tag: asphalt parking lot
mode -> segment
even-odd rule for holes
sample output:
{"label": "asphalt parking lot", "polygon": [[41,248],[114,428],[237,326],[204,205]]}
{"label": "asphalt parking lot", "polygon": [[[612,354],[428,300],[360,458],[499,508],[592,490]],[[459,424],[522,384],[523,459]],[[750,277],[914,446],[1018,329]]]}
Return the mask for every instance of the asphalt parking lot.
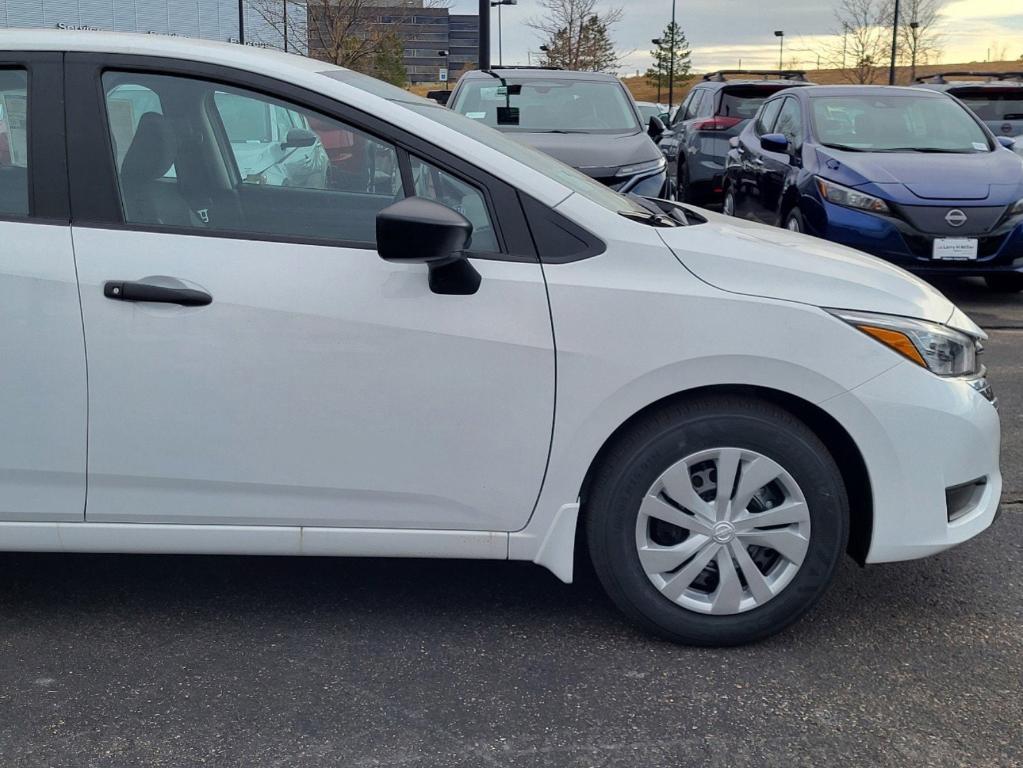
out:
{"label": "asphalt parking lot", "polygon": [[926,561],[861,569],[846,563],[829,595],[809,618],[781,636],[757,646],[724,651],[687,649],[651,639],[626,626],[590,576],[569,587],[535,566],[503,563],[188,557],[0,555],[0,759],[6,768],[17,766],[644,766],[1023,766],[1023,310],[1023,297],[992,297],[975,285],[941,285],[992,334],[986,359],[1002,406],[1006,482],[1004,514],[995,528],[957,550]]}

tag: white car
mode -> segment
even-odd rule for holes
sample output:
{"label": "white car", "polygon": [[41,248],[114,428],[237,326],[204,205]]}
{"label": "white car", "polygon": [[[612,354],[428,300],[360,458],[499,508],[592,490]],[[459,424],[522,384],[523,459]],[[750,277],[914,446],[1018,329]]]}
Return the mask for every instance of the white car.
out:
{"label": "white car", "polygon": [[[845,552],[865,564],[925,557],[965,541],[990,526],[1000,502],[999,418],[980,360],[982,330],[929,285],[886,263],[819,240],[661,202],[626,198],[470,119],[364,76],[294,55],[158,36],[13,30],[0,33],[0,92],[27,97],[28,164],[0,175],[0,265],[0,549],[15,551],[208,553],[473,558],[533,561],[570,582],[579,538],[612,599],[643,628],[689,644],[735,644],[763,638],[796,620],[821,596]],[[217,107],[222,92],[251,101],[253,116],[275,103],[344,138],[339,189],[254,183],[242,172]],[[151,107],[135,121],[115,114],[117,88],[146,89]]]}

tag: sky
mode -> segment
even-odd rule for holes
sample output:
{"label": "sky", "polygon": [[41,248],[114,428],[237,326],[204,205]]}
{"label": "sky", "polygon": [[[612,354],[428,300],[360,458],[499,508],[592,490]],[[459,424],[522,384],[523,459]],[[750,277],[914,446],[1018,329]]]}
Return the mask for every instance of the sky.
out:
{"label": "sky", "polygon": [[[773,30],[785,31],[785,63],[813,70],[817,64],[817,52],[826,44],[836,25],[834,18],[834,0],[677,0],[677,17],[693,49],[693,69],[703,71],[720,68],[755,67],[777,67],[780,46]],[[943,5],[940,27],[944,51],[940,62],[957,63],[984,61],[1004,51],[1011,60],[1023,56],[1023,0],[949,0]],[[670,20],[672,0],[611,0],[600,5],[623,7],[624,19],[614,28],[613,35],[623,62],[619,75],[632,75],[650,65],[650,39],[658,37]],[[504,64],[527,64],[527,51],[535,55],[541,42],[524,21],[539,15],[538,0],[520,0],[517,6],[503,7]],[[478,0],[452,0],[451,12],[477,13]],[[497,8],[493,13],[493,61],[497,64]]]}

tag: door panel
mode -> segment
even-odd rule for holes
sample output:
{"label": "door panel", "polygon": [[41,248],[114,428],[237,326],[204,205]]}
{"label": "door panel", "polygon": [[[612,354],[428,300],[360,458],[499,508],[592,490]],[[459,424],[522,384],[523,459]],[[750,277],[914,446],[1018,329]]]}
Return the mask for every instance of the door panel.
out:
{"label": "door panel", "polygon": [[[429,291],[425,266],[385,264],[372,250],[107,229],[74,228],[89,358],[90,400],[88,521],[112,522],[213,523],[513,530],[525,524],[538,494],[547,457],[554,405],[554,353],[546,294],[539,264],[474,260],[484,279],[475,296],[439,296]],[[107,280],[135,280],[156,276],[172,277],[213,295],[207,308],[120,302],[103,297]]]}
{"label": "door panel", "polygon": [[0,331],[0,521],[81,521],[84,515],[86,482],[86,380],[84,343],[70,232],[67,226],[2,221],[0,229]]}

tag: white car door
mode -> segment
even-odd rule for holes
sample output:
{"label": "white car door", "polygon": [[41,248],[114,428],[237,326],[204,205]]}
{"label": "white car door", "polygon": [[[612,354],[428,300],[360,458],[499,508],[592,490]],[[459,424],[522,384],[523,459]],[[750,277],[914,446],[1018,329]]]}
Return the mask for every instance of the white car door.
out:
{"label": "white car door", "polygon": [[[68,215],[66,162],[63,143],[62,72],[59,54],[22,54],[0,53],[0,306],[0,522],[31,522],[83,521],[86,477],[86,383],[84,342]],[[0,532],[0,547],[8,540]]]}
{"label": "white car door", "polygon": [[[266,101],[312,116],[303,106],[212,80],[105,70],[103,125],[90,125],[71,141],[72,201],[88,194],[89,221],[73,227],[88,353],[90,425],[88,521],[482,530],[514,530],[525,524],[535,504],[547,459],[554,407],[554,356],[550,316],[538,260],[509,257],[511,237],[497,226],[490,189],[426,158],[432,181],[419,190],[475,216],[474,251],[494,252],[473,261],[483,278],[476,295],[456,296],[431,293],[425,266],[387,264],[375,253],[375,213],[401,198],[413,183],[406,151],[391,140],[318,113],[317,130],[342,132],[349,151],[336,159],[320,189],[274,185],[279,175],[243,179],[216,108],[218,91],[251,101],[251,115],[266,115]],[[100,73],[103,61],[69,56],[69,77],[79,85]],[[112,107],[123,91],[151,93],[143,114]],[[105,210],[94,189],[101,177],[120,191],[115,210]],[[76,168],[96,174],[91,192],[75,187]],[[99,111],[80,96],[81,126]]]}

